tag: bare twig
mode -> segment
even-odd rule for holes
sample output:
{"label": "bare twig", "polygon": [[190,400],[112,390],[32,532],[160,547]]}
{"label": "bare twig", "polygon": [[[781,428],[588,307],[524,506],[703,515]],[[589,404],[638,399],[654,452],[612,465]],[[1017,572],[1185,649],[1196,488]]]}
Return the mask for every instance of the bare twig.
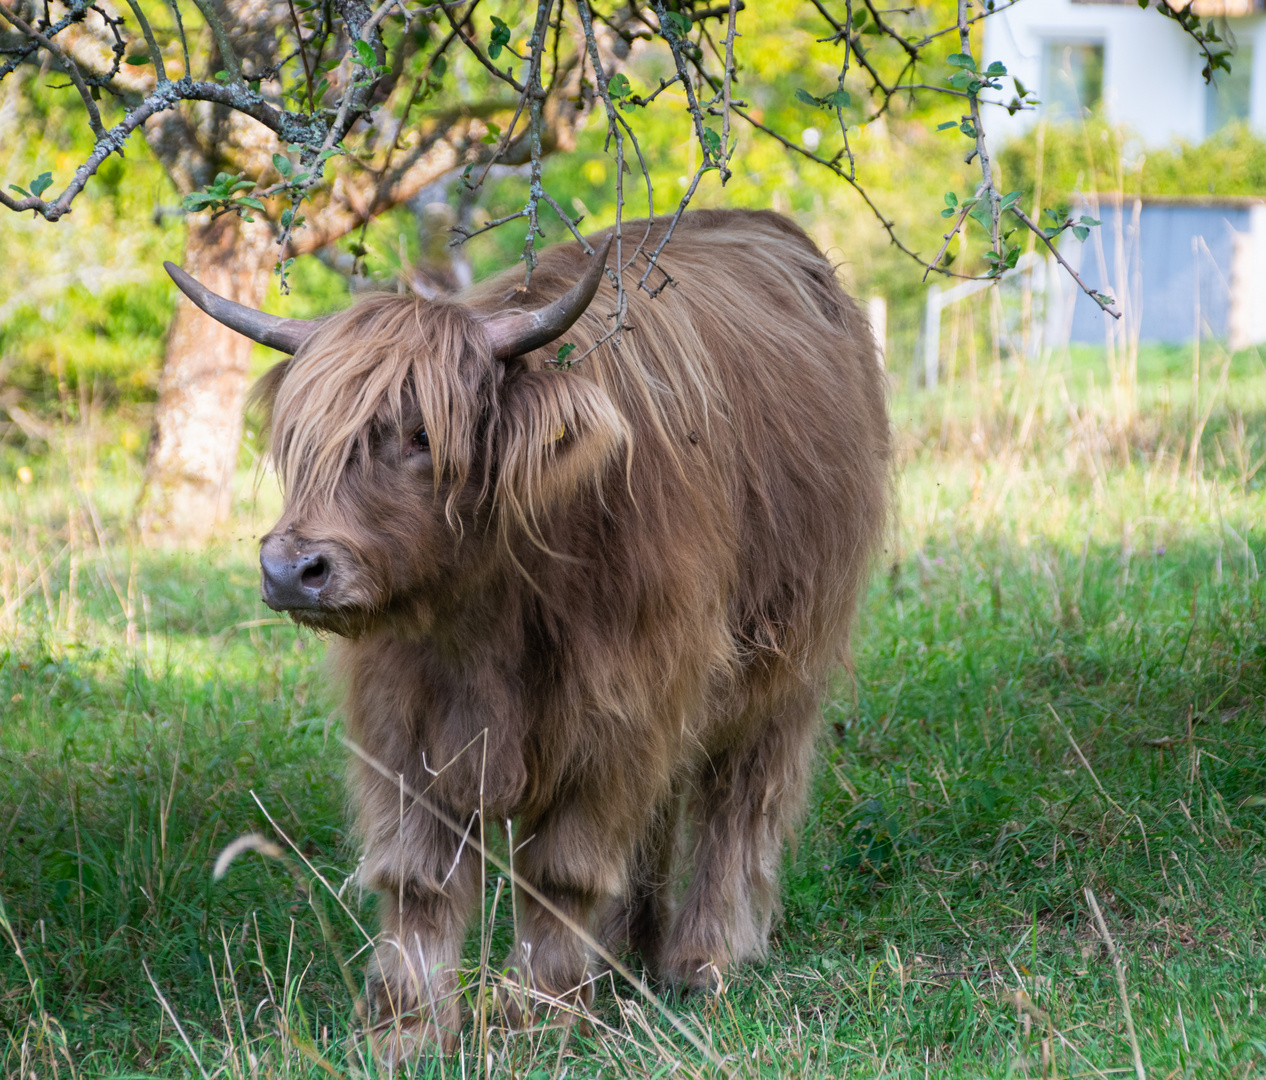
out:
{"label": "bare twig", "polygon": [[127,0],[129,6],[141,29],[146,42],[151,62],[155,68],[157,80],[160,85],[169,81],[163,60],[161,50],[154,36],[153,30],[136,0]]}
{"label": "bare twig", "polygon": [[[627,309],[627,299],[623,279],[625,264],[623,257],[623,215],[624,129],[628,127],[622,121],[610,96],[609,83],[602,64],[594,31],[589,0],[576,0],[585,37],[586,50],[594,69],[596,85],[606,113],[608,122],[607,143],[615,142],[616,174],[616,212],[613,238],[616,258],[615,282],[617,291],[615,321],[613,332],[615,343],[618,348]],[[645,173],[648,186],[648,199],[651,199],[649,173]],[[654,216],[653,200],[649,207],[651,220]]]}
{"label": "bare twig", "polygon": [[730,112],[732,101],[732,86],[735,68],[734,55],[734,43],[736,35],[736,19],[739,6],[738,0],[730,0],[728,13],[727,30],[725,41],[725,63],[722,96],[721,179],[723,187],[731,175],[728,165],[732,151],[730,147]]}
{"label": "bare twig", "polygon": [[[227,31],[219,15],[215,5],[211,0],[193,0],[210,29],[226,73],[231,83],[239,84],[243,81],[240,63]],[[186,77],[190,74],[186,70]]]}
{"label": "bare twig", "polygon": [[[975,154],[979,159],[982,182],[976,198],[986,198],[989,211],[989,227],[991,248],[998,255],[1002,255],[999,234],[999,209],[1000,195],[994,184],[992,165],[987,145],[975,88],[977,84],[973,82],[968,92],[968,100],[975,141]],[[967,14],[967,0],[958,0],[957,5],[959,36],[961,53],[971,57],[970,25]]]}
{"label": "bare twig", "polygon": [[94,134],[100,139],[104,134],[104,128],[95,102],[77,64],[46,35],[28,24],[21,17],[4,5],[0,3],[0,15],[23,34],[46,49],[64,69],[71,79],[79,93],[89,118],[89,122]]}
{"label": "bare twig", "polygon": [[461,27],[461,20],[455,19],[449,8],[445,5],[444,13],[453,31],[477,60],[498,79],[513,87],[520,94],[524,93],[526,88],[508,72],[499,70],[479,47],[475,44]]}
{"label": "bare twig", "polygon": [[1116,307],[1112,298],[1091,289],[1086,284],[1053,244],[1051,238],[1016,204],[1009,208],[1020,221],[1043,241],[1059,263],[1083,292],[1098,304],[1101,309],[1116,319],[1121,318],[1121,313]]}

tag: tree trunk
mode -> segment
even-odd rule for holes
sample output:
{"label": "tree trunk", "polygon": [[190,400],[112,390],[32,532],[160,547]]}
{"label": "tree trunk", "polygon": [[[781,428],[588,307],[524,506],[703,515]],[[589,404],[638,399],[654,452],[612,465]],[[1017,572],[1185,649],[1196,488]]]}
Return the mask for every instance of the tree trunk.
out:
{"label": "tree trunk", "polygon": [[[244,404],[248,388],[252,342],[208,317],[181,296],[170,326],[138,512],[138,528],[146,544],[192,546],[205,543],[229,515],[232,499],[232,482],[242,437]],[[266,290],[269,266],[275,256],[271,232],[263,222],[247,224],[231,213],[208,223],[191,221],[184,260],[185,269],[214,292],[243,304],[258,308]]]}

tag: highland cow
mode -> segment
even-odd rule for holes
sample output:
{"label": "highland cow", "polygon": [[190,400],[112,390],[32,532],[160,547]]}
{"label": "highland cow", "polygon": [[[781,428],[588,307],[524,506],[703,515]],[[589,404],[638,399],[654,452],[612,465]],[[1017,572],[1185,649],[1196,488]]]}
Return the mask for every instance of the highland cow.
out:
{"label": "highland cow", "polygon": [[[613,291],[591,304],[601,278],[615,279],[609,232],[594,237],[596,256],[570,244],[544,251],[525,292],[521,274],[505,273],[446,303],[378,294],[317,322],[278,319],[229,304],[170,267],[180,286],[214,317],[293,356],[266,376],[259,392],[271,415],[271,453],[285,492],[285,513],[261,544],[264,601],[301,624],[340,636],[331,651],[343,681],[366,885],[380,893],[381,931],[368,982],[384,1058],[456,1044],[462,1019],[455,969],[481,893],[480,857],[412,794],[421,792],[453,822],[514,823],[514,873],[615,951],[636,950],[651,975],[689,990],[764,952],[778,902],[781,853],[802,815],[822,700],[832,673],[845,661],[859,598],[886,523],[890,441],[882,373],[866,318],[839,286],[832,266],[798,227],[772,212],[715,211],[684,214],[660,262],[674,282],[654,297],[636,287],[640,270],[626,269],[627,325],[618,348],[609,339]],[[586,998],[594,964],[589,948],[546,907],[527,894],[518,897],[518,940],[508,962],[527,994]],[[568,370],[556,358],[564,340],[584,359]],[[647,226],[624,224],[626,253]],[[667,226],[651,225],[649,251]]]}

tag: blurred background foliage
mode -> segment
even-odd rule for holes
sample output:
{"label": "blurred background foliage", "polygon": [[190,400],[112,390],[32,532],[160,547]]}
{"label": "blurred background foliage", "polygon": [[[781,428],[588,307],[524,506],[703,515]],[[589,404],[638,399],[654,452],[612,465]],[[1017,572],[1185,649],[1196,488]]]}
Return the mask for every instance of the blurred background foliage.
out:
{"label": "blurred background foliage", "polygon": [[[0,385],[11,416],[2,467],[8,474],[46,447],[39,418],[74,417],[88,402],[104,407],[103,422],[117,425],[119,447],[139,468],[175,293],[160,264],[181,258],[186,218],[177,193],[141,138],[128,143],[126,160],[109,158],[69,216],[55,225],[12,214],[0,219],[0,244],[7,272],[0,276]],[[860,300],[880,294],[888,301],[888,367],[899,380],[912,373],[926,287],[918,266],[896,249],[857,193],[842,179],[736,121],[739,142],[727,187],[708,173],[691,204],[769,207],[793,216],[837,264],[846,286]],[[997,149],[1001,186],[1052,207],[1085,190],[1232,195],[1266,191],[1266,143],[1239,126],[1204,143],[1146,151],[1127,133],[1093,117],[1084,124],[1054,129]],[[304,318],[348,304],[353,288],[403,288],[414,267],[452,258],[447,227],[460,218],[477,226],[521,208],[527,176],[504,172],[470,193],[457,181],[379,216],[366,230],[295,262],[290,296],[270,290],[267,309]],[[962,162],[966,141],[956,130],[936,131],[956,111],[947,98],[894,96],[888,114],[849,134],[858,178],[910,247],[929,256],[939,247],[945,191],[970,192],[972,168]],[[751,5],[745,10],[736,90],[758,120],[831,158],[841,143],[833,115],[802,103],[795,92],[825,93],[838,75],[838,50],[817,40],[821,27],[788,2]],[[0,174],[7,182],[47,171],[64,178],[82,161],[90,144],[74,99],[48,76],[26,71],[0,89]],[[592,110],[576,130],[574,147],[560,147],[545,159],[545,185],[567,211],[585,215],[582,229],[600,228],[614,221],[616,179],[602,112]],[[671,88],[650,107],[625,111],[640,139],[655,193],[655,214],[672,213],[698,163],[683,98]],[[460,252],[477,278],[515,263],[521,253],[524,226],[519,220],[472,240]],[[488,100],[475,82],[488,76],[466,55],[453,62],[444,89],[413,113],[423,126],[465,101]],[[626,68],[634,94],[649,94],[669,72],[665,54],[635,47]],[[955,243],[956,269],[981,273],[984,237],[978,231]],[[625,178],[626,218],[647,212],[646,185],[635,163]],[[567,240],[564,226],[550,213],[544,220],[548,243]],[[924,9],[929,27],[953,16],[940,0]],[[510,103],[483,118],[491,125],[507,126],[513,111]],[[254,361],[261,372],[275,357],[259,347]],[[856,91],[850,113],[860,119],[866,99]],[[351,278],[352,250],[366,249]]]}

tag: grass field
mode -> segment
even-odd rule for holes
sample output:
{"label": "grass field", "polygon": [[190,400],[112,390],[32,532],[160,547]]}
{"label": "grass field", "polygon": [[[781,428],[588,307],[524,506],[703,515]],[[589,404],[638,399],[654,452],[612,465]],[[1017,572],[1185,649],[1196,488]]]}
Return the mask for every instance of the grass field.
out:
{"label": "grass field", "polygon": [[[734,975],[718,996],[677,1002],[613,978],[601,986],[588,1030],[501,1031],[478,960],[505,954],[513,910],[498,874],[490,869],[487,918],[468,950],[471,1010],[490,1023],[467,1026],[460,1057],[427,1066],[436,1077],[587,1077],[1266,1076],[1266,585],[1262,584],[1266,374],[1256,353],[1213,359],[1211,376],[1193,390],[1187,354],[1152,350],[1141,361],[1138,415],[1124,414],[1106,390],[1102,357],[1090,351],[1023,370],[960,378],[954,392],[893,398],[902,447],[899,523],[864,608],[853,677],[841,674],[826,712],[819,767],[803,840],[786,861],[783,915],[769,960]],[[322,681],[323,642],[275,618],[258,601],[253,539],[276,502],[269,479],[240,503],[232,532],[208,552],[163,555],[129,547],[126,524],[137,471],[135,426],[71,401],[43,445],[2,448],[0,594],[0,1072],[6,1078],[129,1076],[265,1078],[370,1076],[347,978],[358,982],[374,903],[348,883],[358,858],[347,829],[339,719]],[[251,832],[277,846],[240,855],[217,882],[211,865],[231,839]]]}

